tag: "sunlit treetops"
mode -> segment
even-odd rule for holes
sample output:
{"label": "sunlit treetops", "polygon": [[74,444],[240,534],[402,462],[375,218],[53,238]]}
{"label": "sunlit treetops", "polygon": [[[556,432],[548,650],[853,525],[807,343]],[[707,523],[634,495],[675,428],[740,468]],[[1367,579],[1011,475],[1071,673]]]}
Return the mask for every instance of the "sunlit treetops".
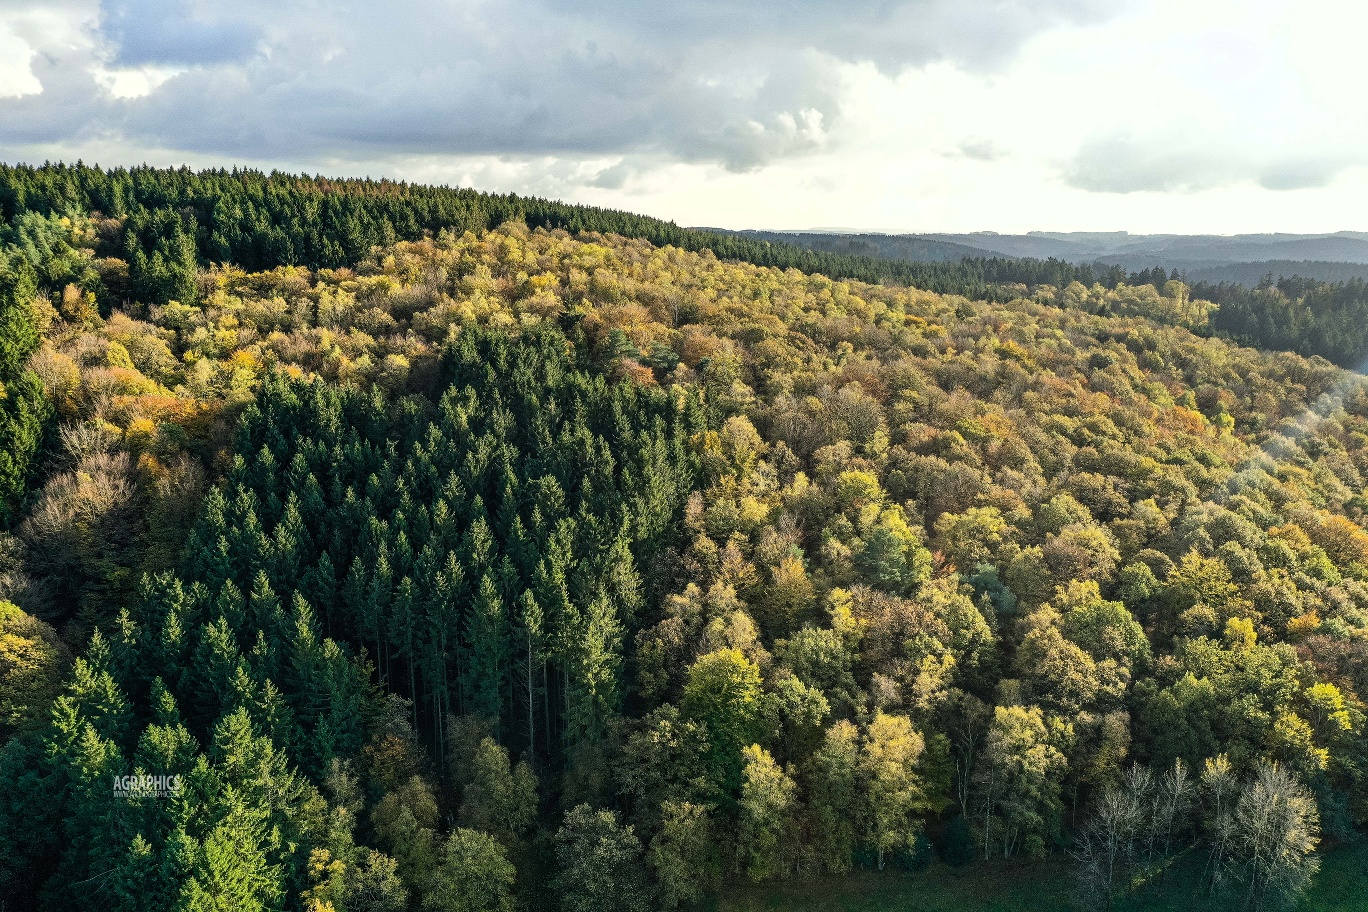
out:
{"label": "sunlit treetops", "polygon": [[[28,362],[54,411],[51,467],[5,540],[13,649],[42,687],[66,673],[48,728],[19,741],[0,773],[57,790],[0,810],[0,876],[7,891],[83,908],[96,902],[70,886],[106,871],[129,909],[155,879],[159,907],[190,903],[200,881],[174,865],[233,872],[242,903],[377,901],[386,910],[468,894],[505,909],[511,892],[575,910],[685,904],[726,877],[768,878],[922,862],[928,857],[1044,856],[1097,829],[1094,808],[1173,792],[1166,828],[1109,835],[1139,879],[1196,845],[1226,881],[1265,893],[1274,881],[1245,862],[1281,844],[1279,884],[1303,884],[1320,819],[1346,836],[1368,821],[1362,694],[1368,693],[1368,532],[1363,531],[1368,407],[1361,380],[1320,359],[1258,351],[1200,335],[1213,312],[1183,284],[1032,284],[995,303],[740,262],[615,234],[504,226],[379,245],[349,268],[199,266],[177,277],[183,297],[116,293],[121,257],[97,254],[88,223],[44,219],[49,277],[24,294],[39,346]],[[135,820],[81,783],[170,759],[193,769],[213,816],[170,805]],[[1239,822],[1271,794],[1287,813],[1278,832]],[[45,622],[79,654],[70,671]],[[11,725],[33,732],[33,700]],[[42,837],[9,822],[43,820]]]}

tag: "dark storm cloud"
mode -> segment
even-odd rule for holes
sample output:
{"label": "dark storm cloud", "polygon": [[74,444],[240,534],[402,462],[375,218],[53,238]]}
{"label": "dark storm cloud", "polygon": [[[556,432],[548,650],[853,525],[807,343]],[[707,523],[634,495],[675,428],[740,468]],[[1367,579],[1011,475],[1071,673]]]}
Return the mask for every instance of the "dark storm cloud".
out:
{"label": "dark storm cloud", "polygon": [[[1092,21],[1116,10],[1117,4],[1090,0],[860,0],[841,4],[804,0],[683,0],[673,3],[548,0],[396,0],[392,2],[209,2],[205,0],[105,0],[91,36],[95,49],[42,48],[34,71],[45,88],[41,95],[0,100],[0,145],[67,142],[92,135],[185,152],[254,157],[372,157],[378,154],[617,155],[718,162],[738,171],[820,148],[841,134],[840,62],[872,62],[888,74],[939,59],[980,70],[1005,64],[1030,35],[1064,22]],[[96,63],[115,68],[150,65],[185,70],[141,99],[114,99],[89,72]]]}
{"label": "dark storm cloud", "polygon": [[734,43],[741,47],[811,47],[842,59],[871,61],[890,73],[934,59],[951,59],[975,68],[992,68],[1008,59],[1026,37],[1064,22],[1097,20],[1123,5],[1099,0],[847,0],[843,4],[822,0],[780,0],[771,3],[754,0],[687,0],[652,5],[628,0],[598,0],[586,3],[569,0],[547,0],[543,6],[569,18],[609,25],[612,30],[642,38],[655,45],[682,42]]}

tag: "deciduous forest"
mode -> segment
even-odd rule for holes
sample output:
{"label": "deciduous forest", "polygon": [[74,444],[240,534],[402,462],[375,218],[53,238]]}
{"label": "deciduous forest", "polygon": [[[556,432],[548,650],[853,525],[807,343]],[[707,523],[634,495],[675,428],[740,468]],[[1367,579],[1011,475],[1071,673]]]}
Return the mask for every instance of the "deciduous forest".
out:
{"label": "deciduous forest", "polygon": [[[1192,908],[1281,909],[1297,902],[1327,849],[1359,840],[1368,822],[1368,499],[1368,384],[1351,366],[1368,352],[1359,285],[1190,286],[1162,270],[1128,276],[1055,262],[894,263],[693,231],[623,213],[440,188],[255,173],[0,167],[0,906],[7,910],[688,910],[731,883],[777,884],[852,872],[1067,861],[1078,908],[1103,909],[1187,866]],[[125,777],[179,776],[173,794],[122,794],[111,784]]]}

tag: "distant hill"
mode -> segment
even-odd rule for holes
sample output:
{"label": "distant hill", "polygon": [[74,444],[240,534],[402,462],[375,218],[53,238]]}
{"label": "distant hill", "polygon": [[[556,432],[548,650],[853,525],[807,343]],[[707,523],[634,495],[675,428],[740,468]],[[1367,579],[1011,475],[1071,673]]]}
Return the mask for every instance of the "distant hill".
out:
{"label": "distant hill", "polygon": [[[1338,364],[1362,369],[1368,348],[1368,234],[1349,231],[1323,235],[1257,234],[1230,236],[1200,235],[1134,235],[1126,232],[921,234],[744,231],[727,233],[741,243],[774,244],[776,250],[802,247],[818,257],[839,257],[847,261],[895,261],[902,269],[928,271],[911,282],[938,291],[970,287],[969,276],[983,280],[985,292],[1000,292],[1005,283],[1064,286],[1073,280],[1114,288],[1118,283],[1162,285],[1164,277],[1176,271],[1193,285],[1193,294],[1217,304],[1209,330],[1252,345],[1324,357]],[[1267,275],[1276,287],[1269,291],[1257,290]],[[947,270],[964,270],[952,280]]]}
{"label": "distant hill", "polygon": [[1008,300],[1016,293],[1011,286],[1095,281],[1091,267],[1002,257],[965,245],[887,236],[886,248],[870,239],[840,235],[806,237],[803,244],[787,233],[770,232],[771,241],[753,234],[688,229],[660,219],[633,213],[520,196],[390,181],[340,180],[241,170],[101,169],[78,165],[0,165],[0,222],[94,211],[119,222],[120,229],[98,252],[103,256],[128,256],[130,242],[144,254],[128,261],[130,292],[147,300],[178,300],[191,290],[196,268],[225,261],[252,270],[296,265],[311,268],[337,268],[357,261],[375,246],[447,231],[486,230],[514,220],[535,228],[615,234],[693,251],[711,250],[718,258],[875,283],[907,284],[928,290],[983,300]]}
{"label": "distant hill", "polygon": [[1210,235],[1135,235],[1124,232],[1108,233],[1059,233],[1033,232],[1026,235],[999,235],[990,233],[917,235],[928,239],[968,245],[1006,255],[1086,261],[1100,260],[1132,268],[1162,264],[1174,268],[1197,265],[1270,261],[1314,261],[1368,264],[1368,237],[1354,232],[1315,235],[1257,234],[1228,236]]}
{"label": "distant hill", "polygon": [[1075,263],[1103,263],[1134,271],[1158,266],[1201,274],[1201,280],[1231,281],[1220,268],[1239,265],[1239,275],[1249,275],[1248,264],[1265,264],[1275,273],[1290,267],[1309,277],[1331,280],[1364,276],[1365,269],[1345,271],[1332,268],[1345,263],[1368,267],[1368,233],[1354,232],[1314,235],[1276,234],[1220,235],[1142,235],[1123,232],[1034,232],[1018,235],[989,232],[909,234],[755,231],[728,232],[753,239],[792,244],[818,251],[920,262],[943,262],[993,256],[1063,260]]}
{"label": "distant hill", "polygon": [[1343,282],[1357,279],[1368,280],[1368,265],[1348,262],[1272,260],[1274,261],[1235,263],[1185,270],[1184,275],[1187,280],[1194,283],[1234,283],[1250,287],[1257,286],[1267,275],[1276,280],[1281,277],[1299,276],[1324,282]]}
{"label": "distant hill", "polygon": [[783,244],[793,244],[813,250],[849,256],[873,257],[914,262],[958,262],[966,258],[993,257],[997,251],[960,242],[915,235],[894,235],[874,233],[848,234],[844,233],[790,232],[750,230],[730,232],[719,229],[700,229],[725,234],[736,234],[750,239]]}

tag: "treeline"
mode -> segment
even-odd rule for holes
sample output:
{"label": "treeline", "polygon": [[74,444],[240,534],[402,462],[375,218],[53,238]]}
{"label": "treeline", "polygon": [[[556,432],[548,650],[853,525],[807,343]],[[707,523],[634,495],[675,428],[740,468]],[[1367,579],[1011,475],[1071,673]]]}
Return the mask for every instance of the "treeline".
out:
{"label": "treeline", "polygon": [[[298,265],[310,268],[342,268],[359,262],[372,248],[443,231],[483,231],[514,220],[535,228],[615,234],[694,252],[709,250],[719,258],[867,282],[911,285],[938,293],[1002,303],[1040,286],[1151,284],[1159,287],[1176,274],[1159,267],[1128,273],[1119,266],[1003,257],[964,257],[955,262],[924,262],[809,247],[764,234],[692,230],[661,220],[620,211],[521,196],[380,180],[335,179],[253,171],[91,167],[80,165],[0,166],[0,215],[8,225],[6,243],[39,254],[31,239],[46,218],[98,213],[106,217],[95,226],[96,259],[79,275],[64,278],[95,295],[104,311],[134,301],[161,303],[194,299],[196,270],[213,263],[231,263],[251,271]],[[1253,346],[1320,356],[1351,368],[1368,356],[1368,297],[1363,280],[1322,282],[1295,276],[1274,280],[1270,274],[1254,288],[1232,283],[1197,282],[1191,293],[1221,306],[1210,330]],[[946,259],[944,252],[928,249],[928,259]]]}
{"label": "treeline", "polygon": [[1353,262],[1274,260],[1270,261],[1232,263],[1207,266],[1190,266],[1183,271],[1186,281],[1216,285],[1223,282],[1253,288],[1274,277],[1296,276],[1306,279],[1330,283],[1347,281],[1355,279],[1368,279],[1368,264]]}
{"label": "treeline", "polygon": [[813,250],[793,244],[682,228],[670,222],[624,212],[541,199],[380,180],[332,179],[253,171],[91,167],[78,165],[0,166],[0,216],[10,222],[23,214],[72,215],[96,212],[120,222],[105,226],[100,253],[127,261],[133,299],[160,302],[192,296],[195,266],[229,262],[253,271],[288,265],[335,269],[356,263],[373,248],[445,230],[479,232],[518,219],[530,227],[617,234],[692,251],[710,250],[719,258],[870,282],[900,283],[976,299],[1007,300],[1012,296],[1000,284],[1093,284],[1094,269],[1061,263],[995,258],[952,263],[915,263]]}
{"label": "treeline", "polygon": [[1307,356],[1318,355],[1344,367],[1363,371],[1368,353],[1368,282],[1358,278],[1335,282],[1327,282],[1295,276],[1273,278],[1270,273],[1253,288],[1227,283],[1214,284],[1198,283],[1191,288],[1193,295],[1211,300],[1220,307],[1211,318],[1212,329],[1233,339],[1263,348],[1293,351]]}

